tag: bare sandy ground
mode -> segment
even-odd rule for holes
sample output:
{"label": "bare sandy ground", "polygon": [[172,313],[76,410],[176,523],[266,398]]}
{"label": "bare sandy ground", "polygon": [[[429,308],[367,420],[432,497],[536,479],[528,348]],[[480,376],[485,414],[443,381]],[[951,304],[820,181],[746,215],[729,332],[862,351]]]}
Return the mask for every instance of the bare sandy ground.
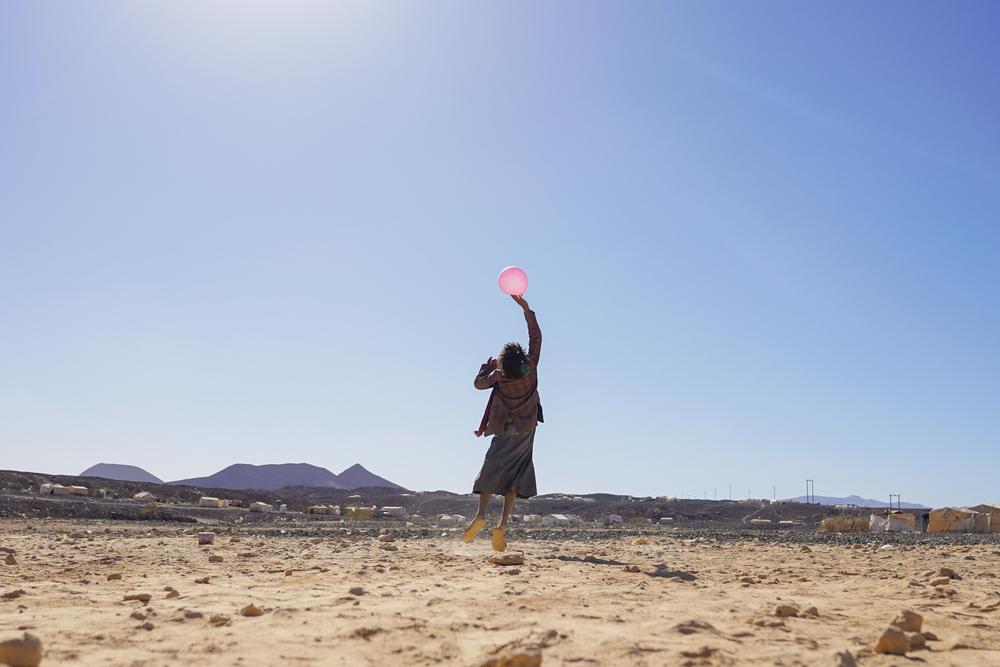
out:
{"label": "bare sandy ground", "polygon": [[[595,541],[526,541],[509,547],[524,556],[524,565],[501,568],[486,561],[491,554],[485,535],[469,546],[454,538],[378,540],[370,537],[264,537],[220,533],[213,546],[199,546],[191,527],[102,523],[0,522],[0,548],[13,549],[13,563],[0,566],[0,641],[31,632],[44,642],[44,665],[279,665],[482,665],[506,655],[540,653],[544,665],[850,665],[835,654],[847,649],[860,665],[1000,665],[1000,549],[997,545],[862,547],[681,540],[666,534]],[[925,631],[938,638],[905,657],[873,654],[872,648],[885,627],[905,608],[923,615]],[[774,614],[779,605],[795,606],[800,616],[782,618]],[[951,568],[958,577],[941,582],[940,568]],[[264,613],[256,617],[240,614],[251,603]],[[123,599],[134,594],[150,595],[149,603]]]}

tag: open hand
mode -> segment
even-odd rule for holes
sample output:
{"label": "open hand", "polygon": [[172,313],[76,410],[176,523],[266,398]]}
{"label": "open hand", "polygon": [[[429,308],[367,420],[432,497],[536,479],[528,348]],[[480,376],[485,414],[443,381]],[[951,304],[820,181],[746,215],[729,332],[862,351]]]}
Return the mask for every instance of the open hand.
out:
{"label": "open hand", "polygon": [[528,311],[530,308],[528,303],[523,296],[517,295],[511,295],[511,297],[524,311]]}

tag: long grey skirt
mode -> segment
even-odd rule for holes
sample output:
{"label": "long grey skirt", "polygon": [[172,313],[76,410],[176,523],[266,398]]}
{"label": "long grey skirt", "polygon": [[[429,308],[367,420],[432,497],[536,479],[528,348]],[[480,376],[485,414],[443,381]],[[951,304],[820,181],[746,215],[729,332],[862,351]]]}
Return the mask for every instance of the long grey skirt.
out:
{"label": "long grey skirt", "polygon": [[474,483],[473,493],[486,493],[502,495],[512,491],[520,498],[529,498],[537,494],[535,475],[532,458],[535,428],[523,433],[509,433],[494,436],[479,474]]}

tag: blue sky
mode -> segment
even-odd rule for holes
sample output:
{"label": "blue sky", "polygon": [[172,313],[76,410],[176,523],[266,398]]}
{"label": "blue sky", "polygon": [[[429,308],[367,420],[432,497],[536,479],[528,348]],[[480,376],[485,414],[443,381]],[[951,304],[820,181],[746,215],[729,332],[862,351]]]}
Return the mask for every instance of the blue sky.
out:
{"label": "blue sky", "polygon": [[306,461],[338,471],[355,462],[413,489],[469,490],[488,442],[471,437],[487,396],[471,388],[479,364],[506,340],[526,337],[518,310],[495,289],[496,274],[508,264],[524,266],[545,340],[539,380],[548,422],[538,430],[535,459],[540,490],[700,496],[801,494],[809,477],[820,495],[858,494],[939,504],[999,501],[1000,415],[1000,76],[996,2],[953,3],[507,3],[7,2],[0,10],[0,467],[75,474],[98,460],[137,464],[166,479],[208,474],[230,463]]}

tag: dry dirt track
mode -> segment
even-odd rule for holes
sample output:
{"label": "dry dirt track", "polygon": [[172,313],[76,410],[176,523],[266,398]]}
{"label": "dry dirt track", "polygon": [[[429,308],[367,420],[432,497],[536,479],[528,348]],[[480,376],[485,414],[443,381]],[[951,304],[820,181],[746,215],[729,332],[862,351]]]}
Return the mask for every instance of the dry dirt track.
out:
{"label": "dry dirt track", "polygon": [[[996,545],[862,547],[675,539],[668,535],[598,541],[528,541],[510,548],[523,550],[525,565],[507,569],[489,564],[487,539],[468,546],[452,538],[377,540],[370,537],[255,537],[250,533],[220,534],[212,547],[199,547],[191,526],[95,522],[0,521],[0,548],[13,549],[16,564],[0,566],[0,598],[0,641],[31,631],[45,644],[44,665],[240,665],[263,664],[369,665],[481,665],[499,654],[541,652],[543,665],[837,665],[834,654],[847,648],[861,665],[1000,665],[1000,548]],[[937,640],[906,658],[871,654],[871,649],[882,630],[904,608],[920,613]],[[819,611],[816,617],[777,618],[773,611],[781,604]],[[931,586],[943,568],[950,568],[961,578]],[[264,611],[262,616],[243,617],[239,610],[252,603]],[[150,603],[123,600],[127,594],[150,594]]]}

